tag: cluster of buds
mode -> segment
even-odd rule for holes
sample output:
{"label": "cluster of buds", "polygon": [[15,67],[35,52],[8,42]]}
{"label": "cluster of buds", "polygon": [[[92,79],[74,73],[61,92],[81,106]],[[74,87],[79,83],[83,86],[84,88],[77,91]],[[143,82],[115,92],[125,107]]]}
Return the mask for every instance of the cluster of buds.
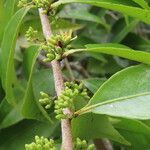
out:
{"label": "cluster of buds", "polygon": [[56,150],[54,140],[50,139],[49,141],[48,139],[43,137],[44,136],[41,137],[35,136],[35,142],[33,142],[30,144],[26,144],[25,147],[26,150]]}
{"label": "cluster of buds", "polygon": [[55,107],[56,119],[60,119],[71,118],[74,116],[69,114],[65,114],[64,111],[67,108],[69,108],[73,114],[75,111],[74,99],[75,100],[76,100],[78,96],[82,96],[85,99],[89,99],[89,97],[87,93],[87,90],[83,88],[83,84],[79,84],[72,82],[66,82],[65,84],[65,88],[64,90],[58,98],[58,100],[55,100]]}
{"label": "cluster of buds", "polygon": [[37,39],[38,31],[33,29],[32,27],[28,27],[30,28],[27,30],[25,35],[27,39],[27,41],[32,42],[36,41]]}
{"label": "cluster of buds", "polygon": [[51,97],[47,94],[43,92],[40,92],[41,98],[39,100],[40,104],[47,110],[51,108],[52,105],[54,100],[53,99],[52,97]]}
{"label": "cluster of buds", "polygon": [[74,150],[94,150],[94,145],[93,144],[89,145],[88,144],[86,140],[82,140],[79,138],[77,138],[74,145]]}
{"label": "cluster of buds", "polygon": [[48,13],[52,11],[51,8],[51,0],[20,0],[18,3],[18,7],[23,7],[30,6],[38,8],[42,8],[43,9],[43,13],[46,14],[50,14]]}
{"label": "cluster of buds", "polygon": [[28,6],[29,3],[28,0],[20,0],[18,3],[18,7],[24,7]]}
{"label": "cluster of buds", "polygon": [[42,45],[41,48],[42,49],[46,51],[46,58],[42,61],[47,62],[51,61],[55,59],[57,60],[61,59],[63,53],[69,49],[70,47],[70,45],[69,45],[71,41],[75,39],[75,38],[70,37],[72,36],[72,32],[64,32],[62,33],[54,36],[53,34],[47,41],[47,43]]}
{"label": "cluster of buds", "polygon": [[71,81],[73,82],[66,82],[65,85],[65,89],[67,90],[71,89],[73,92],[73,94],[76,98],[76,96],[80,96],[84,98],[85,99],[89,99],[90,97],[88,95],[86,87],[85,89],[83,83],[75,82]]}
{"label": "cluster of buds", "polygon": [[51,4],[50,0],[32,0],[33,4],[34,2],[35,7],[40,8],[44,9],[43,10],[43,13],[46,14],[48,14],[50,10]]}

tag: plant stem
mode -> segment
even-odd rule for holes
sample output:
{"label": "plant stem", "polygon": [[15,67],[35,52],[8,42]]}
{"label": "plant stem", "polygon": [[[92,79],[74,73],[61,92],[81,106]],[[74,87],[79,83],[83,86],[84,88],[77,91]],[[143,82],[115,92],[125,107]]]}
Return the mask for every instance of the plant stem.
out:
{"label": "plant stem", "polygon": [[87,53],[86,49],[72,49],[68,51],[66,51],[63,55],[63,57],[65,57],[77,52],[81,52],[86,51]]}
{"label": "plant stem", "polygon": [[[73,146],[71,130],[71,124],[69,119],[64,119],[62,120],[61,121],[62,140],[62,148],[60,149],[65,150],[73,150]],[[62,74],[61,69],[60,62],[59,62],[55,60],[51,62],[52,67],[53,71],[55,85],[55,89],[57,94],[58,97],[64,89],[64,83]],[[42,13],[44,11],[41,9],[39,9],[39,13],[41,21],[43,32],[44,35],[47,40],[52,35],[52,31],[49,23],[48,16]],[[70,113],[71,115],[71,111],[68,109],[67,109],[63,111],[65,112],[63,113]]]}
{"label": "plant stem", "polygon": [[64,61],[65,61],[65,65],[70,75],[71,82],[72,81],[76,80],[75,79],[75,78],[72,71],[71,67],[67,58],[65,58]]}

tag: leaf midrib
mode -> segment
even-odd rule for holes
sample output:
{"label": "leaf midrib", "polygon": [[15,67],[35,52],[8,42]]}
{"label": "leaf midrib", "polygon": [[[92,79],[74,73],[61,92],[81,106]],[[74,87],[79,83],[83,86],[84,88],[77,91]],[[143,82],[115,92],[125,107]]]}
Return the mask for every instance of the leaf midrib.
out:
{"label": "leaf midrib", "polygon": [[121,97],[110,100],[108,100],[95,104],[90,105],[90,103],[88,104],[84,107],[76,112],[74,113],[78,115],[84,114],[88,112],[92,109],[94,109],[100,106],[110,104],[116,102],[123,101],[129,99],[131,99],[142,96],[150,95],[150,92],[143,92],[145,93],[141,93],[133,95]]}

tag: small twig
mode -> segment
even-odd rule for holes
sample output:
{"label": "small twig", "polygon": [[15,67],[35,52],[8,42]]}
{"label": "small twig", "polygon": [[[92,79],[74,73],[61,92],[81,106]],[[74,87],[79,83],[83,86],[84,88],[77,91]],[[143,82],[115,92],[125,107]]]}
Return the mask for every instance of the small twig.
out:
{"label": "small twig", "polygon": [[82,68],[82,66],[78,64],[70,63],[71,68],[78,71],[79,72],[86,78],[89,78],[90,76],[86,70],[85,70],[83,66]]}
{"label": "small twig", "polygon": [[67,58],[64,59],[65,65],[66,67],[69,72],[70,76],[70,78],[73,82],[75,79],[75,78],[73,74],[72,70]]}
{"label": "small twig", "polygon": [[107,139],[95,139],[94,142],[94,144],[97,150],[113,150],[113,148],[111,142]]}
{"label": "small twig", "polygon": [[118,16],[113,13],[113,11],[106,11],[106,14],[110,15],[113,19],[118,20],[120,18]]}
{"label": "small twig", "polygon": [[[68,119],[63,119],[62,121],[61,119],[61,123],[62,139],[62,148],[60,149],[65,150],[73,150],[73,144],[72,140],[71,127],[70,120]],[[58,97],[64,89],[64,83],[62,74],[61,69],[60,62],[59,62],[55,60],[51,62],[52,67],[53,71],[55,84],[55,88],[57,95]],[[50,39],[49,38],[52,34],[52,32],[47,15],[43,14],[43,10],[41,9],[39,9],[39,12],[42,26],[43,32],[44,35],[46,39]],[[71,111],[68,109],[64,110],[64,113],[66,113],[66,112],[71,114]]]}
{"label": "small twig", "polygon": [[50,62],[44,63],[46,62],[42,62],[44,61],[42,60],[46,58],[44,56],[40,54],[38,57],[38,62],[44,66],[48,68],[52,67],[51,66],[51,63]]}

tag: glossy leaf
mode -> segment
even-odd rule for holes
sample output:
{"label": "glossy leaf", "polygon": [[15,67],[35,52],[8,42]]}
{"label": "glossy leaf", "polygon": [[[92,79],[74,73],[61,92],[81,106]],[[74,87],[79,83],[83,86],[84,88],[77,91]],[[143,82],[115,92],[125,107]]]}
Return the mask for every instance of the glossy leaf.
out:
{"label": "glossy leaf", "polygon": [[145,9],[149,9],[150,11],[150,7],[149,7],[147,2],[144,0],[131,0],[135,2]]}
{"label": "glossy leaf", "polygon": [[10,105],[6,99],[3,99],[1,103],[0,104],[0,129],[2,129],[13,125],[17,123],[23,119],[22,112],[21,114],[21,109],[23,101],[23,98],[25,91],[23,84],[22,86],[16,88],[15,86],[14,91],[14,96],[16,101],[16,105],[14,106]]}
{"label": "glossy leaf", "polygon": [[2,129],[13,125],[17,123],[23,119],[22,112],[21,114],[21,109],[23,101],[22,96],[23,98],[24,92],[22,89],[15,89],[15,99],[17,100],[17,104],[14,106],[10,105],[5,98],[4,100],[3,100],[0,105],[0,129]]}
{"label": "glossy leaf", "polygon": [[113,127],[106,116],[93,114],[89,113],[79,117],[72,120],[72,130],[74,137],[79,137],[83,139],[89,139],[104,138],[108,138],[115,141],[125,144],[129,145],[129,144]]}
{"label": "glossy leaf", "polygon": [[131,132],[139,134],[150,135],[150,127],[142,122],[142,121],[132,119],[131,121],[131,119],[119,118],[111,118],[110,120],[114,127],[117,129],[125,130]]}
{"label": "glossy leaf", "polygon": [[1,1],[0,4],[0,21],[1,19],[0,28],[0,44],[1,42],[5,28],[7,24],[8,23],[10,18],[11,18],[14,13],[14,9],[16,2],[16,0],[6,0],[8,1],[3,2],[5,1]]}
{"label": "glossy leaf", "polygon": [[55,7],[62,4],[73,3],[77,2],[78,3],[83,3],[93,5],[98,7],[102,7],[108,9],[109,9],[123,13],[123,14],[131,16],[139,19],[145,22],[146,23],[150,24],[149,10],[145,9],[143,9],[137,6],[133,1],[129,0],[124,1],[120,0],[116,1],[117,0],[101,0],[103,1],[95,0],[85,0],[87,1],[83,0],[60,0],[52,5]]}
{"label": "glossy leaf", "polygon": [[62,18],[68,18],[82,20],[94,22],[100,24],[106,28],[108,30],[109,30],[109,26],[102,20],[97,16],[87,11],[83,10],[70,10],[72,11],[67,11],[63,12],[65,11],[59,13],[58,15]]}
{"label": "glossy leaf", "polygon": [[32,79],[33,75],[34,67],[37,57],[39,53],[39,46],[33,46],[29,48],[26,52],[24,56],[24,62],[25,70],[28,70],[28,81],[25,94],[22,109],[23,116],[27,118],[41,120],[45,120],[45,116],[51,123],[51,120],[47,114],[37,101],[35,100],[32,86]]}
{"label": "glossy leaf", "polygon": [[40,98],[40,92],[42,91],[51,95],[52,96],[53,96],[55,92],[54,82],[53,73],[52,75],[52,70],[48,69],[42,69],[44,70],[40,70],[40,71],[33,74],[32,83],[34,95],[37,100]]}
{"label": "glossy leaf", "polygon": [[84,112],[90,112],[88,111],[98,114],[104,114],[112,116],[128,118],[135,119],[150,119],[150,90],[148,82],[150,78],[150,67],[146,65],[141,65],[139,66],[131,67],[117,73],[104,83],[91,99],[89,105],[79,111]]}
{"label": "glossy leaf", "polygon": [[122,46],[124,45],[114,44],[108,43],[106,44],[91,44],[87,45],[87,51],[97,52],[98,53],[102,53],[106,54],[113,55],[125,58],[136,61],[148,64],[150,64],[150,59],[149,61],[150,53],[147,53],[142,51],[134,50],[128,47]]}
{"label": "glossy leaf", "polygon": [[0,71],[2,82],[3,88],[4,88],[6,92],[7,90],[6,95],[6,99],[7,99],[9,103],[14,104],[16,103],[14,97],[13,91],[13,87],[15,87],[17,83],[16,82],[16,77],[14,67],[14,52],[16,41],[17,36],[19,29],[20,26],[23,19],[27,12],[28,12],[29,8],[23,8],[17,12],[11,19],[5,30],[5,31],[1,47],[0,52]]}
{"label": "glossy leaf", "polygon": [[119,131],[129,142],[130,140],[131,145],[130,147],[126,147],[126,149],[133,150],[140,150],[142,149],[147,150],[149,149],[149,145],[150,137],[149,135],[147,135],[136,133],[133,132],[120,129]]}

